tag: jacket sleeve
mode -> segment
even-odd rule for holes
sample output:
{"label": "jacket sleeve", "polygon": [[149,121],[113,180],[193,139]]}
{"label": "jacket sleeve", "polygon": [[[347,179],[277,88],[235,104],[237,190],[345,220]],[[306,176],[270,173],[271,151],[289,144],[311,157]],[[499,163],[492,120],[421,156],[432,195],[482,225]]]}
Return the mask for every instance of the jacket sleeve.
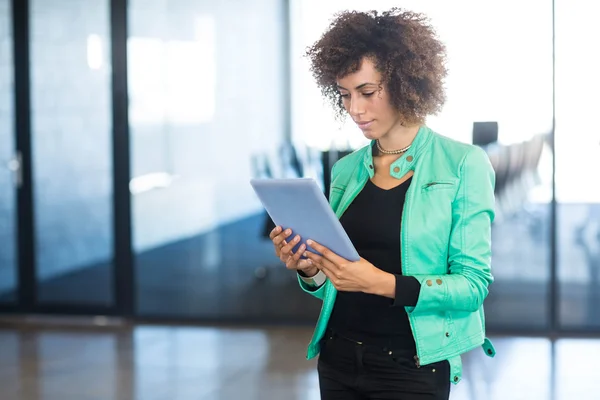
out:
{"label": "jacket sleeve", "polygon": [[414,313],[449,310],[475,312],[481,307],[488,294],[488,287],[493,281],[491,270],[491,225],[495,215],[494,208],[494,196],[495,174],[486,153],[478,147],[474,147],[464,157],[460,170],[458,190],[452,205],[452,226],[449,243],[448,274],[442,275],[418,275],[414,277],[422,284],[416,306],[406,308],[407,312]]}
{"label": "jacket sleeve", "polygon": [[302,280],[299,274],[297,274],[298,276],[298,281],[301,288],[303,290],[307,293],[321,300],[323,300],[325,291],[326,283],[326,282],[319,286],[313,286],[307,283]]}

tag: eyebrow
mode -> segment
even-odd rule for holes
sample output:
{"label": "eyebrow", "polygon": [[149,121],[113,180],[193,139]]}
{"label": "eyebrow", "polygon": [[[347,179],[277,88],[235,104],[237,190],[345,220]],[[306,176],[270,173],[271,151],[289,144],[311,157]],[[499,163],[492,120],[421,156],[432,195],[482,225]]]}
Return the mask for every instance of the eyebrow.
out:
{"label": "eyebrow", "polygon": [[[365,82],[367,83],[363,83],[357,86],[355,89],[360,89],[368,85],[376,85],[375,83]],[[339,85],[337,85],[338,89],[349,90]]]}

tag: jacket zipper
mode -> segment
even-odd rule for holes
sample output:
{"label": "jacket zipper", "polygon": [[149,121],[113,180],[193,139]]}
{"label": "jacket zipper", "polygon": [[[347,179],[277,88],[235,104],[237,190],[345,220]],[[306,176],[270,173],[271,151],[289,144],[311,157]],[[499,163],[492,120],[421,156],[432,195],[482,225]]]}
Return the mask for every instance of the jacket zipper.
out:
{"label": "jacket zipper", "polygon": [[425,188],[428,188],[437,185],[452,185],[452,183],[446,182],[430,182],[425,185]]}

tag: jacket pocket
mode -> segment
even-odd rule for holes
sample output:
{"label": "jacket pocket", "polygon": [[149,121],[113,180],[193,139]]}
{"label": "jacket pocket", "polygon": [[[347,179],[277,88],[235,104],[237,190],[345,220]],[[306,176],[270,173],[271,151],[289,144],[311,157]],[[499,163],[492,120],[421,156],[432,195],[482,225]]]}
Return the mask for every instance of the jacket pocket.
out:
{"label": "jacket pocket", "polygon": [[456,187],[456,181],[454,180],[435,180],[427,183],[422,186],[422,190],[423,192],[427,192],[436,190],[453,189]]}

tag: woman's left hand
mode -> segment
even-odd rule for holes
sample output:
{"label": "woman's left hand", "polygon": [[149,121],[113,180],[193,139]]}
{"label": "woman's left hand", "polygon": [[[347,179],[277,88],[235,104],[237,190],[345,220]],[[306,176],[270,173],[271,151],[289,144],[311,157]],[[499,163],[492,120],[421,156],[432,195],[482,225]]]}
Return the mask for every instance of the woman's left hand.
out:
{"label": "woman's left hand", "polygon": [[366,260],[361,257],[359,261],[353,262],[349,261],[339,256],[327,248],[311,240],[306,242],[311,248],[319,252],[321,256],[310,251],[306,251],[305,256],[324,273],[338,291],[357,292],[373,293],[378,281],[382,280],[382,275],[387,274]]}

